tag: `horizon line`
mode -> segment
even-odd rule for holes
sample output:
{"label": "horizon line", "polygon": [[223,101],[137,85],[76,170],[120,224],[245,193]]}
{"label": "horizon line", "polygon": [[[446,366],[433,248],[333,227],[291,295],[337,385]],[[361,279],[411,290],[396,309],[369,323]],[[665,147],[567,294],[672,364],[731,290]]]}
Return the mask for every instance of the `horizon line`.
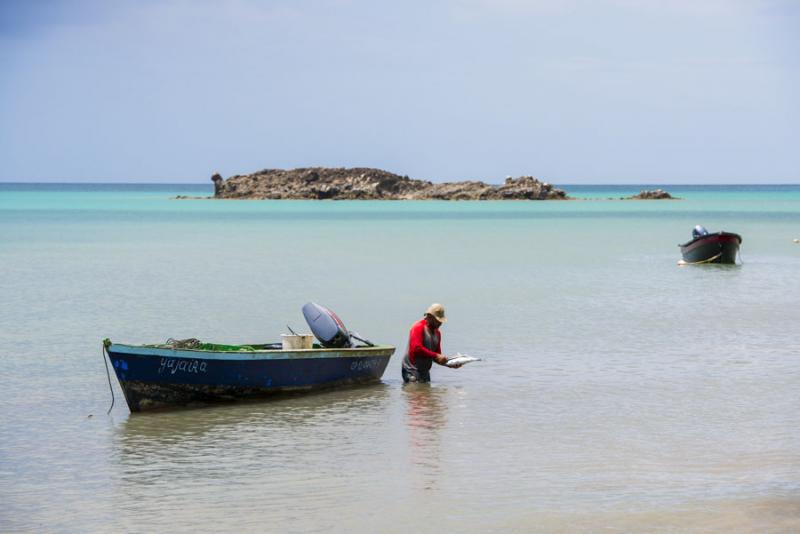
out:
{"label": "horizon line", "polygon": [[[551,185],[558,188],[564,187],[597,186],[721,186],[737,185],[742,186],[765,186],[788,185],[800,185],[800,181],[792,182],[771,182],[767,183],[745,182],[690,183],[686,182],[603,182],[581,183],[563,183],[559,184],[547,181]],[[213,187],[210,182],[155,182],[151,181],[131,182],[73,181],[10,181],[0,180],[0,184],[5,185],[134,185],[195,186],[206,185]],[[484,182],[489,185],[500,185],[504,182]],[[437,183],[458,183],[456,182],[433,182]]]}

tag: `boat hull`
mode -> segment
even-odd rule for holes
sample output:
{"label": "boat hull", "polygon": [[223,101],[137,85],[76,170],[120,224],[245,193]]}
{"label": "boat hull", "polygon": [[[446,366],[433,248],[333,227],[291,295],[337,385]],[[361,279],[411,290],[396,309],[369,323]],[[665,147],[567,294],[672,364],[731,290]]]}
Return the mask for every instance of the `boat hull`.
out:
{"label": "boat hull", "polygon": [[688,263],[702,263],[735,264],[737,256],[742,239],[738,234],[727,232],[718,232],[716,233],[700,236],[680,246],[682,256],[684,261]]}
{"label": "boat hull", "polygon": [[376,382],[380,379],[394,351],[393,347],[371,347],[348,349],[329,349],[288,351],[216,352],[144,347],[113,344],[108,347],[108,355],[131,411],[136,412],[158,408],[258,398],[294,391],[309,391],[340,386]]}

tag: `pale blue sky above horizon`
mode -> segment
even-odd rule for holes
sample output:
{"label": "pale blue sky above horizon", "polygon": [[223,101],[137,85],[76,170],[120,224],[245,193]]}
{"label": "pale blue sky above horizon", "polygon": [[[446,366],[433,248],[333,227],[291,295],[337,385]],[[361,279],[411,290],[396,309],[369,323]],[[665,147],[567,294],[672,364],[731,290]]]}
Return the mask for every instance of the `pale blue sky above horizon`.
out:
{"label": "pale blue sky above horizon", "polygon": [[533,175],[556,184],[607,183],[800,183],[800,102],[800,0],[439,0],[395,2],[356,0],[147,0],[110,2],[91,0],[0,1],[0,181],[145,182],[206,182],[215,170],[226,176],[263,169],[315,166],[368,166],[435,181],[476,179],[499,183],[506,175]]}

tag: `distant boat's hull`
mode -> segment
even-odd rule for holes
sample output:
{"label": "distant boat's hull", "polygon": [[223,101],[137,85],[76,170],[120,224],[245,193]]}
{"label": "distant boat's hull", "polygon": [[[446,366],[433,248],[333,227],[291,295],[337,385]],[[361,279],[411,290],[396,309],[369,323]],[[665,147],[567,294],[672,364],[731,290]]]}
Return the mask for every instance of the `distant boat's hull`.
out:
{"label": "distant boat's hull", "polygon": [[727,232],[718,232],[716,233],[700,236],[680,246],[683,260],[688,263],[710,263],[735,264],[737,256],[742,239],[738,234]]}
{"label": "distant boat's hull", "polygon": [[379,381],[395,348],[386,346],[342,349],[318,349],[291,351],[273,350],[249,352],[212,352],[208,351],[145,347],[111,344],[108,348],[109,357],[131,411],[136,412],[155,408],[263,397],[290,391],[303,391]]}

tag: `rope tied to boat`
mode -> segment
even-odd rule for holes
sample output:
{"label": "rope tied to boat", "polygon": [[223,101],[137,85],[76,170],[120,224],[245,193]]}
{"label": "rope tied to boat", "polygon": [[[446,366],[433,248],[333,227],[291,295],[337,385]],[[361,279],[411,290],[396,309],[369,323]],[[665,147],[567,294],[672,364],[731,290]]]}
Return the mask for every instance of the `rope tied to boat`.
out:
{"label": "rope tied to boat", "polygon": [[108,416],[113,408],[115,402],[115,398],[113,389],[112,384],[110,378],[110,374],[108,366],[108,360],[110,357],[108,354],[107,349],[111,344],[111,340],[107,338],[103,340],[102,347],[102,351],[103,359],[105,366],[107,374],[108,383],[111,394],[112,401],[107,413]]}
{"label": "rope tied to boat", "polygon": [[686,262],[687,265],[696,265],[700,264],[711,263],[718,259],[722,256],[722,252],[721,252],[716,255],[710,258],[704,260],[693,262]]}

